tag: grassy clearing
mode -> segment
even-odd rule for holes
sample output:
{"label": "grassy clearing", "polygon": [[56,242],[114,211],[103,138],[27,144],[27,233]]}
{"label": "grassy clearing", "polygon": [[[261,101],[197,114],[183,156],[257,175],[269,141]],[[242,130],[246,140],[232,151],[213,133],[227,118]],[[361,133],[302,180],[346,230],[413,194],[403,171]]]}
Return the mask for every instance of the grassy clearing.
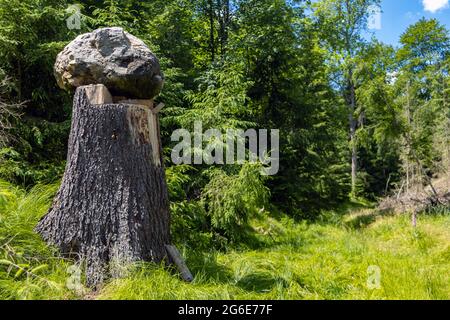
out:
{"label": "grassy clearing", "polygon": [[[254,248],[224,252],[197,252],[188,248],[183,248],[189,266],[195,275],[194,284],[186,284],[162,268],[149,264],[136,266],[127,278],[114,280],[109,283],[100,291],[79,296],[67,288],[66,282],[69,276],[67,269],[73,262],[55,258],[53,254],[31,230],[47,209],[54,191],[54,187],[41,187],[25,193],[3,183],[0,188],[0,299],[78,299],[82,298],[109,299],[450,299],[450,214],[420,216],[418,228],[414,230],[407,215],[395,216],[382,216],[369,209],[363,209],[347,214],[329,213],[323,222],[314,224],[298,223],[287,217],[271,218],[253,222],[253,226],[257,232],[256,241],[259,245]],[[381,272],[381,281],[379,289],[368,289],[368,266],[378,266]]]}

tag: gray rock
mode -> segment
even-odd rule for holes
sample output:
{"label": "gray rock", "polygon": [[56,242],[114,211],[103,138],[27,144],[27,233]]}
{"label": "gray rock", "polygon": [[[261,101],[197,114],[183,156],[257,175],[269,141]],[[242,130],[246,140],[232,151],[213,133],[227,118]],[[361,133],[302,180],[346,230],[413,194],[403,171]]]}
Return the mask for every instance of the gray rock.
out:
{"label": "gray rock", "polygon": [[113,95],[139,99],[152,99],[160,93],[164,82],[164,77],[161,71],[158,59],[140,39],[126,32],[121,28],[103,28],[79,36],[68,45],[57,57],[54,68],[55,76],[60,87],[69,91],[80,86],[95,84],[104,84]]}

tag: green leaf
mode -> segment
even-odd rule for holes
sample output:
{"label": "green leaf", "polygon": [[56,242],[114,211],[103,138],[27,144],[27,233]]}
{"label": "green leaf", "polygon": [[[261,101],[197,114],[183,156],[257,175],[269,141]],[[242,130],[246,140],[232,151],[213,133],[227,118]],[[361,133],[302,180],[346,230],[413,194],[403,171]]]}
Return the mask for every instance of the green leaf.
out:
{"label": "green leaf", "polygon": [[41,265],[31,270],[31,273],[35,274],[39,272],[48,268],[48,265],[46,264],[42,264],[44,265]]}
{"label": "green leaf", "polygon": [[19,278],[25,271],[25,269],[21,268],[16,272],[16,273],[14,277],[15,278]]}
{"label": "green leaf", "polygon": [[0,265],[12,265],[14,264],[10,261],[5,259],[0,259]]}

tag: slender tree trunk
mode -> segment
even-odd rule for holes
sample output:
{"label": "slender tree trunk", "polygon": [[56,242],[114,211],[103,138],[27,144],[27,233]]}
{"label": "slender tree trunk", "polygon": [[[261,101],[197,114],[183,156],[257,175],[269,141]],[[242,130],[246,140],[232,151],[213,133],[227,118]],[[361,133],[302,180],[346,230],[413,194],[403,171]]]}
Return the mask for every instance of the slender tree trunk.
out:
{"label": "slender tree trunk", "polygon": [[220,53],[223,54],[225,53],[228,39],[228,30],[230,22],[230,1],[228,0],[217,0],[217,4],[219,9],[220,14],[219,17],[219,25],[220,25],[219,29],[220,35],[219,33],[220,47]]}
{"label": "slender tree trunk", "polygon": [[[443,162],[444,168],[444,172],[445,174],[449,174],[450,166],[450,109],[447,102],[447,93],[448,91],[446,79],[445,77],[442,77],[443,87],[443,107],[445,118],[446,123],[444,131],[444,139],[443,137],[444,143],[444,164]],[[448,186],[450,186],[450,181],[446,181],[448,182]]]}
{"label": "slender tree trunk", "polygon": [[211,61],[215,61],[215,54],[216,50],[215,43],[215,37],[214,32],[215,34],[214,21],[214,4],[213,0],[209,0],[209,6],[208,11],[209,9],[210,30],[210,45]]}
{"label": "slender tree trunk", "polygon": [[356,196],[356,192],[357,172],[358,168],[357,167],[357,151],[355,134],[356,130],[356,126],[352,124],[350,129],[351,131],[352,155],[351,153],[351,176],[352,182],[351,180],[352,188],[352,194]]}
{"label": "slender tree trunk", "polygon": [[78,88],[74,98],[74,106],[67,165],[62,184],[48,213],[37,226],[37,230],[47,242],[58,247],[62,254],[79,256],[86,264],[87,285],[94,286],[101,284],[105,278],[116,274],[115,266],[141,260],[159,262],[166,258],[166,245],[170,244],[169,223],[169,202],[164,170],[160,157],[161,153],[157,117],[149,107],[126,104],[94,104],[88,92],[90,86]]}
{"label": "slender tree trunk", "polygon": [[23,81],[22,76],[23,78],[22,69],[22,64],[20,58],[19,59],[17,63],[18,74],[17,89],[17,93],[19,102],[21,102],[23,98],[23,94],[22,85]]}
{"label": "slender tree trunk", "polygon": [[356,195],[357,172],[358,168],[357,164],[358,158],[357,142],[356,139],[357,121],[354,115],[356,108],[356,90],[354,84],[352,80],[352,72],[350,71],[348,83],[348,95],[349,95],[348,99],[349,123],[350,133],[351,155],[351,179],[352,195]]}
{"label": "slender tree trunk", "polygon": [[[410,91],[410,84],[408,80],[407,87],[407,96],[406,115],[409,129],[411,126],[411,121],[412,123],[411,116],[411,110]],[[411,183],[410,176],[410,170],[411,166],[409,158],[410,158],[409,152],[409,150],[406,158],[407,174],[407,192],[409,195],[410,185],[410,181]],[[414,169],[413,167],[413,171],[414,173]]]}

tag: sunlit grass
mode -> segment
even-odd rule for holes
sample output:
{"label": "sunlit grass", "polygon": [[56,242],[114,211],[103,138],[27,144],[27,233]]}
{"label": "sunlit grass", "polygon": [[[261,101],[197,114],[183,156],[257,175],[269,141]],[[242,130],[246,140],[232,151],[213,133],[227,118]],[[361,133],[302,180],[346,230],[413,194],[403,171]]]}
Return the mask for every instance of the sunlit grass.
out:
{"label": "sunlit grass", "polygon": [[[0,189],[0,299],[450,299],[450,214],[445,214],[430,216],[420,215],[417,229],[412,228],[409,215],[389,216],[377,214],[373,209],[360,209],[347,215],[341,211],[325,214],[325,218],[316,223],[296,222],[287,217],[263,219],[252,223],[257,235],[254,245],[249,248],[224,252],[200,252],[192,248],[182,248],[190,268],[195,275],[195,281],[189,285],[167,270],[159,266],[148,264],[137,265],[127,278],[112,280],[99,291],[78,295],[67,288],[66,283],[69,276],[66,269],[74,262],[55,258],[55,253],[46,246],[32,230],[38,220],[48,209],[56,187],[39,187],[27,193],[2,182]],[[368,287],[369,266],[377,266],[381,273],[379,288]]]}
{"label": "sunlit grass", "polygon": [[[356,228],[330,224],[295,224],[292,220],[285,218],[281,222],[269,219],[257,228],[268,237],[273,236],[266,248],[253,251],[237,251],[225,253],[202,253],[188,252],[188,263],[196,274],[196,281],[192,284],[183,283],[161,269],[149,267],[138,272],[132,278],[113,281],[101,293],[99,297],[105,299],[311,299],[450,299],[450,215],[433,216],[421,216],[419,226],[416,230],[412,229],[408,215],[392,217],[380,217],[372,224],[363,228]],[[377,266],[381,272],[379,289],[368,288],[368,266]]]}

